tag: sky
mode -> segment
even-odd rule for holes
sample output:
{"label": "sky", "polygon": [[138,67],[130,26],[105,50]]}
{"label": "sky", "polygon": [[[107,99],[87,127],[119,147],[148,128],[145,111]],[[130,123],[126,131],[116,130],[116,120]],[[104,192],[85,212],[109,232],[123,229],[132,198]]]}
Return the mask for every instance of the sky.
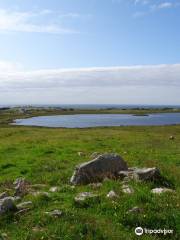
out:
{"label": "sky", "polygon": [[0,105],[11,104],[135,104],[180,105],[180,32],[179,28],[180,22],[180,0],[5,0],[0,0]]}

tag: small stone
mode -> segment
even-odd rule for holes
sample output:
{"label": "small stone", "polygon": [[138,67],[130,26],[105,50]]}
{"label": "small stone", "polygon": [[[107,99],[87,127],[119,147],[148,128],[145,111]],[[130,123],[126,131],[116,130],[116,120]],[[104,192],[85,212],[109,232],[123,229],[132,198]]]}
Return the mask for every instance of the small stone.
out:
{"label": "small stone", "polygon": [[17,208],[15,204],[14,205],[14,201],[12,197],[5,197],[5,198],[0,200],[0,215],[8,212],[13,212],[17,210]]}
{"label": "small stone", "polygon": [[92,183],[88,185],[91,187],[93,188],[91,189],[97,189],[101,187],[102,187],[102,183],[98,182],[100,183]]}
{"label": "small stone", "polygon": [[86,155],[85,154],[84,152],[78,152],[78,156],[82,157]]}
{"label": "small stone", "polygon": [[0,200],[4,198],[10,196],[6,193],[8,192],[4,192],[0,194]]}
{"label": "small stone", "polygon": [[21,215],[29,211],[31,209],[29,208],[25,208],[23,209],[22,209],[15,213],[16,217],[18,215]]}
{"label": "small stone", "polygon": [[0,240],[4,240],[8,239],[8,237],[7,233],[0,233]]}
{"label": "small stone", "polygon": [[58,217],[62,216],[63,212],[59,210],[54,210],[50,212],[46,212],[44,213],[50,216],[57,217]]}
{"label": "small stone", "polygon": [[122,192],[128,194],[133,194],[134,192],[134,190],[130,187],[127,185],[123,185],[122,188]]}
{"label": "small stone", "polygon": [[107,198],[114,199],[114,198],[118,198],[119,196],[112,190],[107,194]]}
{"label": "small stone", "polygon": [[107,182],[110,181],[110,178],[106,177],[103,179],[103,182]]}
{"label": "small stone", "polygon": [[23,196],[28,193],[28,189],[29,183],[24,179],[26,178],[19,178],[15,180],[13,184],[15,185],[15,196]]}
{"label": "small stone", "polygon": [[32,230],[34,232],[45,232],[45,229],[41,228],[37,226],[35,227],[33,227]]}
{"label": "small stone", "polygon": [[32,195],[36,197],[45,197],[49,198],[50,196],[48,192],[43,192],[39,191],[37,192],[33,192]]}
{"label": "small stone", "polygon": [[155,194],[159,194],[167,192],[174,192],[174,190],[166,188],[155,188],[150,191]]}
{"label": "small stone", "polygon": [[133,208],[127,211],[127,213],[142,213],[143,211],[143,209],[138,207],[133,207]]}
{"label": "small stone", "polygon": [[80,207],[84,207],[90,205],[90,204],[99,202],[100,200],[99,196],[90,192],[81,192],[83,193],[79,193],[74,199],[76,205]]}
{"label": "small stone", "polygon": [[30,201],[26,201],[28,202],[23,202],[17,205],[17,207],[19,210],[31,207],[32,206],[32,202]]}
{"label": "small stone", "polygon": [[21,200],[21,197],[20,196],[16,196],[11,198],[14,200],[12,201],[17,202]]}
{"label": "small stone", "polygon": [[56,187],[52,187],[48,190],[51,192],[58,192],[59,191],[59,187],[58,187],[54,186]]}

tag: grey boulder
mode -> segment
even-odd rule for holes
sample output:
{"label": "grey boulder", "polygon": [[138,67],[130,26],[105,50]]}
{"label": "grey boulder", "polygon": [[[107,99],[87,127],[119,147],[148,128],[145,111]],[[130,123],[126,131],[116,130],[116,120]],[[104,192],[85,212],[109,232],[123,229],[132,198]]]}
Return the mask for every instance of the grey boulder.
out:
{"label": "grey boulder", "polygon": [[75,185],[85,184],[102,181],[104,178],[109,177],[107,178],[112,178],[116,177],[119,171],[127,171],[128,169],[127,164],[119,155],[115,154],[111,154],[107,153],[108,154],[104,154],[100,155],[93,160],[82,164],[76,167],[75,171],[72,177],[71,178],[70,182]]}

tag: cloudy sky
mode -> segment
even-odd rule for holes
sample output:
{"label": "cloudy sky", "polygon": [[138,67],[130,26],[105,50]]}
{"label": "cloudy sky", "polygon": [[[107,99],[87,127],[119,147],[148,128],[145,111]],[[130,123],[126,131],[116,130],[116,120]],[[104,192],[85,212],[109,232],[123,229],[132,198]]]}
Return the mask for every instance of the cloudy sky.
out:
{"label": "cloudy sky", "polygon": [[0,105],[9,104],[97,104],[180,104],[180,32],[179,28],[180,18],[180,0],[60,0],[33,0],[29,1],[19,0],[0,0]]}

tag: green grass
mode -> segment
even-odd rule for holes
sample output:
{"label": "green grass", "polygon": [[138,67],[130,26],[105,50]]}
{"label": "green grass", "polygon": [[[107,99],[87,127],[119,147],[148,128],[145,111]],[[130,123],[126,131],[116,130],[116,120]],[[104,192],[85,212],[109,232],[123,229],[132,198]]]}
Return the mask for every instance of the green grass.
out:
{"label": "green grass", "polygon": [[[168,235],[164,236],[158,235],[144,235],[139,239],[178,239],[180,227],[179,223],[180,219],[179,212],[180,156],[180,126],[142,127],[119,127],[103,128],[81,129],[58,129],[30,127],[15,127],[4,125],[0,126],[0,193],[6,190],[12,193],[12,183],[18,177],[24,177],[33,184],[46,184],[42,191],[48,191],[51,186],[60,186],[59,192],[50,194],[50,198],[34,197],[30,194],[24,197],[24,200],[32,200],[33,204],[33,208],[28,212],[19,216],[8,215],[0,217],[0,232],[8,234],[8,239],[19,240],[57,239],[68,240],[78,240],[83,239],[92,240],[122,240],[137,239],[134,230],[136,226],[145,227],[151,229],[165,228],[175,230],[174,236]],[[69,184],[69,180],[73,172],[75,166],[90,159],[90,155],[94,152],[117,152],[127,161],[129,166],[148,167],[157,166],[164,175],[175,185],[176,193],[169,193],[157,196],[150,193],[150,189],[156,186],[151,183],[130,183],[135,190],[134,194],[130,196],[122,193],[121,188],[122,183],[119,181],[106,181],[100,189],[95,190],[88,186],[78,186],[72,189]],[[91,191],[100,195],[100,203],[90,205],[88,208],[77,208],[74,204],[73,198],[81,191]],[[55,209],[59,209],[63,211],[63,216],[59,218],[52,218],[43,213]],[[135,206],[144,208],[144,213],[134,214],[126,214],[127,210]],[[107,199],[106,194],[112,189],[118,193],[120,197],[114,201]],[[86,156],[78,156],[78,151],[83,151]],[[174,135],[176,140],[169,140],[169,135]]]}

